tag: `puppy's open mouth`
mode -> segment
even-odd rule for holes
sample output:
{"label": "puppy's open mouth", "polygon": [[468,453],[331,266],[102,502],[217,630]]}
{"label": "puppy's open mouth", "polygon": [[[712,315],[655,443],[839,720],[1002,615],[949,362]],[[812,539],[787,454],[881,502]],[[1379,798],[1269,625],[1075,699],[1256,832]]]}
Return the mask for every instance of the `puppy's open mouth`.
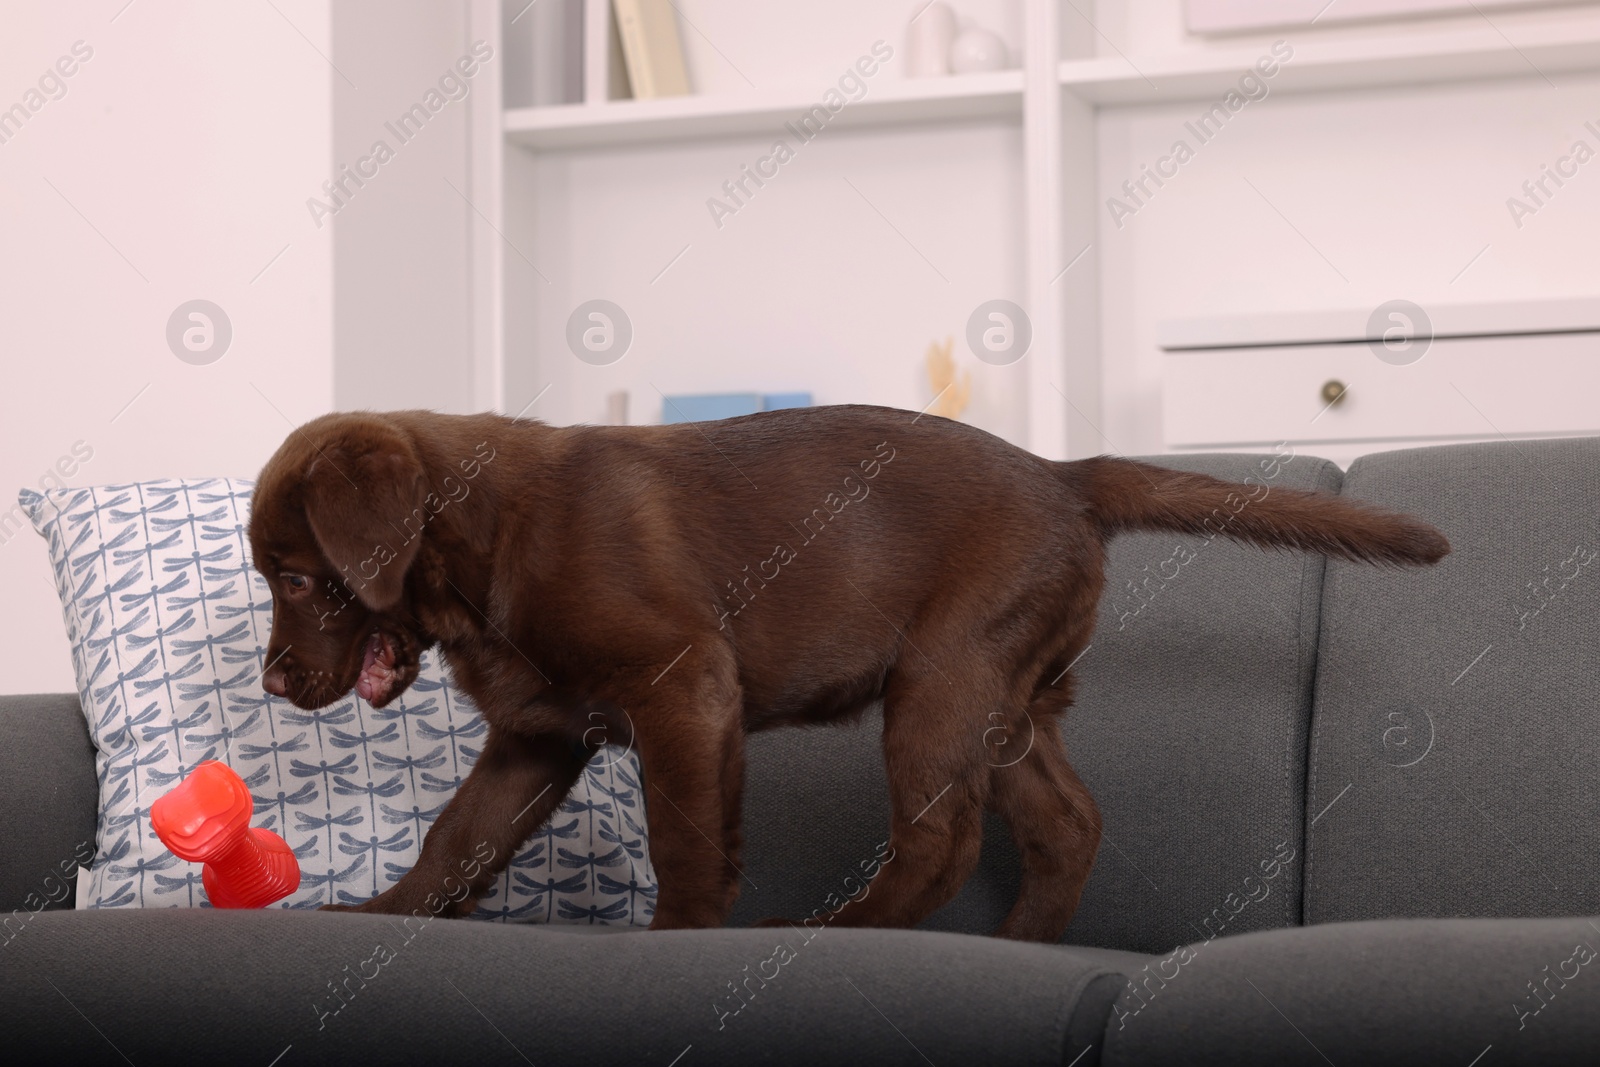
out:
{"label": "puppy's open mouth", "polygon": [[399,654],[394,640],[380,629],[370,636],[365,646],[362,665],[355,685],[356,693],[374,707],[381,707],[394,695],[400,675],[398,664]]}

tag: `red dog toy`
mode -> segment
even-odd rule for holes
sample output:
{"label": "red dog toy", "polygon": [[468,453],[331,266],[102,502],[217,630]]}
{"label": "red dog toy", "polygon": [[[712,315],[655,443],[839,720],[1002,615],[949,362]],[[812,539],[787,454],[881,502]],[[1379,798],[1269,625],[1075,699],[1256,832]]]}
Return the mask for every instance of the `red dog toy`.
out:
{"label": "red dog toy", "polygon": [[176,787],[151,805],[151,823],[158,837],[179,859],[203,863],[202,882],[212,905],[217,908],[263,908],[298,889],[301,873],[294,853],[280,836],[267,829],[249,827],[254,802],[242,779],[222,762],[210,760],[201,763]]}

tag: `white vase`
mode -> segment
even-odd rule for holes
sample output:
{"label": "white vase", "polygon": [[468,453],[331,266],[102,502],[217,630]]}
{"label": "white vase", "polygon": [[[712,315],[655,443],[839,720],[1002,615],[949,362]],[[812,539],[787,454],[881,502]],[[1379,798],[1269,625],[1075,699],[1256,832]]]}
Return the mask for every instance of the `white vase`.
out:
{"label": "white vase", "polygon": [[909,25],[907,33],[906,78],[917,78],[942,76],[950,73],[949,59],[952,45],[956,37],[956,20],[953,10],[942,0],[935,0],[920,11]]}
{"label": "white vase", "polygon": [[951,72],[959,74],[1005,70],[1009,65],[1008,51],[1002,39],[992,32],[978,28],[973,28],[965,31],[955,38],[950,47],[948,66]]}

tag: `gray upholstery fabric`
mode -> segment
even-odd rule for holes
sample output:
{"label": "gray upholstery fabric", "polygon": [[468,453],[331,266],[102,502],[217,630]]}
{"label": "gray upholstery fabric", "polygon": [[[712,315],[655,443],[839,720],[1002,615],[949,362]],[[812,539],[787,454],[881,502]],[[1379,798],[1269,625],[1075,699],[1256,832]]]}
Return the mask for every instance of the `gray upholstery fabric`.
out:
{"label": "gray upholstery fabric", "polygon": [[[1218,538],[1128,535],[1113,541],[1096,637],[1078,665],[1080,694],[1063,727],[1074,764],[1096,797],[1105,821],[1105,841],[1066,942],[1152,952],[1212,934],[1294,925],[1299,921],[1305,743],[1323,561],[1319,556],[1267,552]],[[745,811],[747,879],[732,919],[735,925],[771,915],[808,916],[886,838],[889,814],[879,739],[882,722],[876,710],[854,725],[768,732],[749,739]],[[984,934],[998,925],[1016,898],[1018,858],[1002,822],[987,818],[982,863],[957,899],[923,924],[929,928]],[[1124,583],[1158,569],[1180,543],[1197,555],[1120,631]],[[1268,486],[1337,491],[1341,473],[1328,461],[1301,456],[1284,464]],[[1261,456],[1209,455],[1149,460],[1238,481],[1261,473]],[[1250,885],[1257,898],[1239,910],[1233,905]],[[1260,882],[1264,861],[1279,875]],[[1278,862],[1280,842],[1294,859]]]}
{"label": "gray upholstery fabric", "polygon": [[[875,855],[889,832],[889,803],[881,750],[881,708],[874,706],[856,723],[763,732],[748,738],[744,810],[746,875],[729,925],[736,926],[775,916],[797,919],[826,912],[828,894],[852,891],[842,883]],[[999,924],[1015,899],[1018,876],[1017,854],[1001,821],[987,815],[981,865],[957,899],[922,925],[927,929],[986,934]]]}
{"label": "gray upholstery fabric", "polygon": [[[0,912],[8,913],[72,907],[77,862],[94,851],[98,796],[93,749],[76,696],[60,695],[0,696],[0,813]],[[70,882],[62,878],[63,869],[72,871]]]}
{"label": "gray upholstery fabric", "polygon": [[[1083,1016],[1074,1013],[1081,995],[1104,970],[1065,949],[951,935],[889,931],[822,930],[809,945],[795,932],[774,929],[584,935],[552,928],[436,920],[407,937],[399,922],[381,917],[310,912],[173,910],[42,913],[6,952],[0,975],[0,1002],[8,1007],[7,1059],[74,1064],[266,1064],[292,1045],[281,1064],[670,1064],[683,1053],[682,1065],[819,1063],[1057,1065],[1069,1062],[1103,1034],[1114,982],[1099,982]],[[351,996],[337,1014],[322,1015],[341,1004],[328,985],[348,980]],[[794,957],[772,968],[762,965],[786,939]],[[747,981],[750,993],[736,1000],[728,984]],[[380,943],[394,955],[371,962]]]}
{"label": "gray upholstery fabric", "polygon": [[1108,1023],[1102,1063],[1118,1065],[1357,1065],[1594,1064],[1600,1041],[1600,948],[1600,925],[1581,918],[1562,919],[1370,921],[1254,934],[1192,946],[1193,959],[1154,968],[1137,994],[1125,991]]}
{"label": "gray upholstery fabric", "polygon": [[[1064,727],[1070,757],[1103,811],[1104,833],[1098,861],[1066,941],[1151,952],[1213,935],[1296,925],[1300,920],[1305,750],[1324,560],[1316,555],[1266,551],[1227,540],[1173,535],[1130,535],[1113,540],[1096,636],[1077,667],[1081,687]],[[1270,487],[1338,491],[1341,472],[1328,461],[1298,455],[1265,480],[1260,456],[1210,455],[1150,460],[1239,482],[1254,473]],[[1122,614],[1138,607],[1126,584],[1151,575],[1156,595],[1120,629]],[[1179,544],[1197,553],[1163,587],[1159,574]]]}
{"label": "gray upholstery fabric", "polygon": [[[1416,514],[1437,524],[1453,542],[1453,554],[1432,570],[1389,571],[1332,563],[1326,582],[1310,770],[1307,922],[1411,916],[1535,916],[1600,913],[1600,715],[1600,558],[1581,569],[1573,551],[1600,552],[1600,439],[1517,442],[1411,450],[1362,457],[1347,474],[1345,493]],[[1518,615],[1544,605],[1524,622]]]}
{"label": "gray upholstery fabric", "polygon": [[872,859],[887,836],[889,815],[886,780],[881,755],[881,711],[875,707],[858,722],[811,728],[782,728],[753,735],[747,739],[744,814],[746,875],[729,924],[739,927],[770,916],[801,919],[822,908],[829,893],[840,891],[844,878],[859,873],[861,861]]}

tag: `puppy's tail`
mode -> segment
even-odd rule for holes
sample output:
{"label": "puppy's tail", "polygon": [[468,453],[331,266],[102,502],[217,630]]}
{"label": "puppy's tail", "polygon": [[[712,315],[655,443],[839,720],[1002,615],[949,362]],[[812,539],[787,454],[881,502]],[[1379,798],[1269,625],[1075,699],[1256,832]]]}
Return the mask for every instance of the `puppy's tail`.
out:
{"label": "puppy's tail", "polygon": [[1062,464],[1065,473],[1087,498],[1090,516],[1105,540],[1123,531],[1166,531],[1214,536],[1219,533],[1264,547],[1301,549],[1352,561],[1404,565],[1433,564],[1451,551],[1446,537],[1434,527],[1408,516],[1355,503],[1334,495],[1274,487],[1267,484],[1239,485],[1198,473],[1183,472],[1130,460],[1104,456]]}

